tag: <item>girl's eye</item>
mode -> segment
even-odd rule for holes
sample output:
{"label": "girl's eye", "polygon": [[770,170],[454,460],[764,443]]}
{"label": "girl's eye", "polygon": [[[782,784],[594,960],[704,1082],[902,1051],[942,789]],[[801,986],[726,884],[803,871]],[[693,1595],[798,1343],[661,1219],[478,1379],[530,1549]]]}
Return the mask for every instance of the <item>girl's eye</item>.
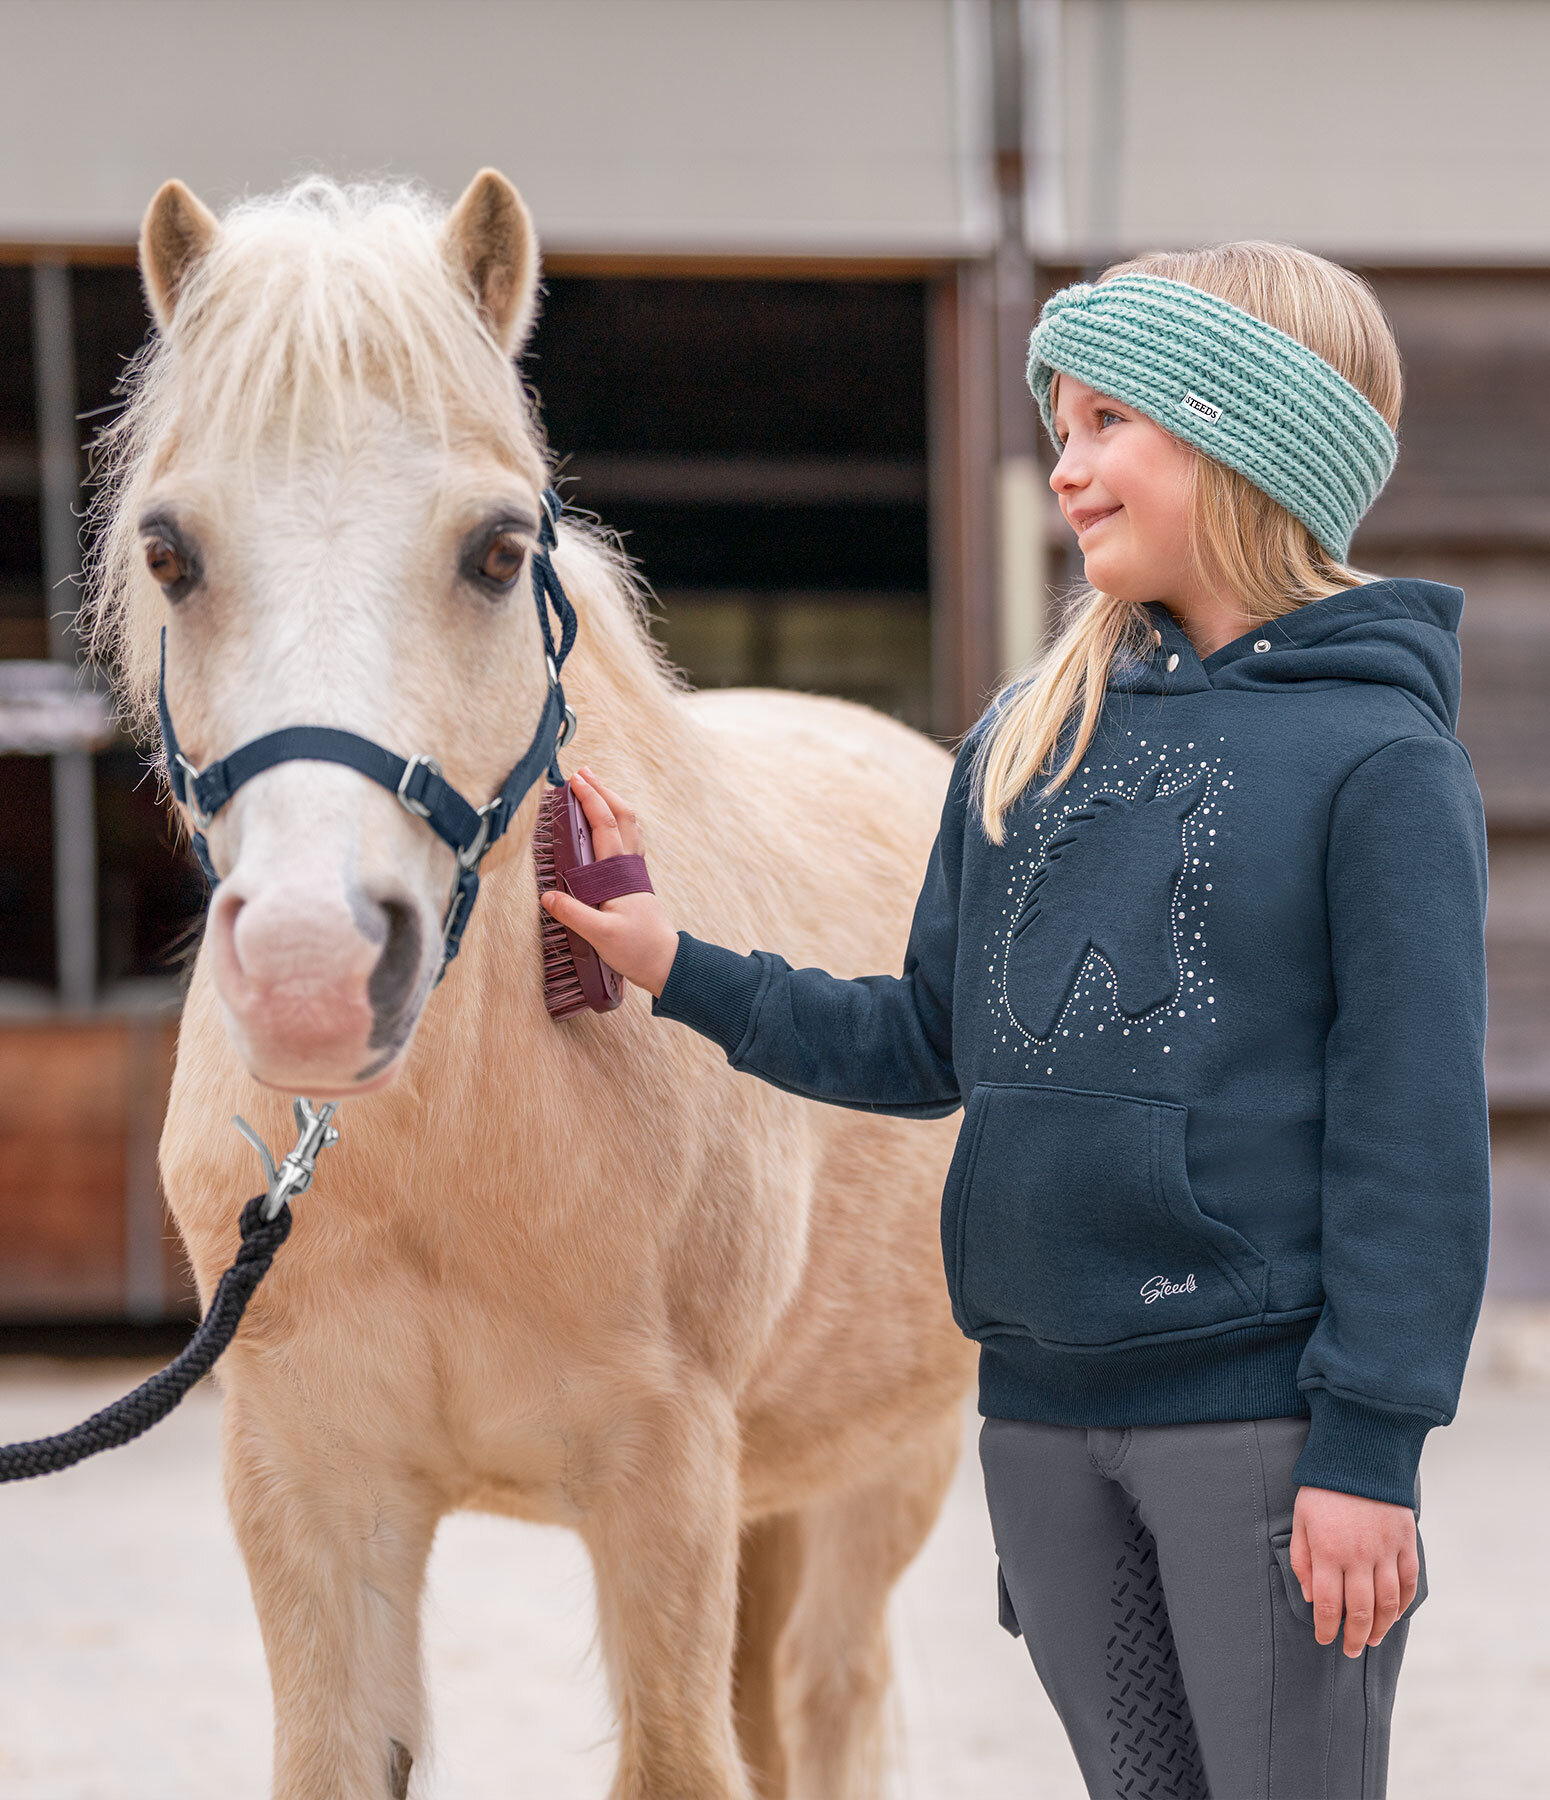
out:
{"label": "girl's eye", "polygon": [[477,573],[484,582],[495,588],[509,587],[521,571],[527,552],[527,546],[516,530],[506,529],[496,533],[485,548],[477,567]]}
{"label": "girl's eye", "polygon": [[1107,421],[1123,422],[1123,416],[1111,410],[1102,409],[1098,416],[1101,430]]}

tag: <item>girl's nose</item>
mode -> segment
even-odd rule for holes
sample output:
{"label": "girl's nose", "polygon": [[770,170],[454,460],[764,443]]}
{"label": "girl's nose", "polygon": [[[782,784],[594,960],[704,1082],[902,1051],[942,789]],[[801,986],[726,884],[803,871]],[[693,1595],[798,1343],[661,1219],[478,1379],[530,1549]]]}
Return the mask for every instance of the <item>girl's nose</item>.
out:
{"label": "girl's nose", "polygon": [[1049,476],[1049,484],[1055,495],[1071,491],[1081,486],[1085,478],[1068,443]]}

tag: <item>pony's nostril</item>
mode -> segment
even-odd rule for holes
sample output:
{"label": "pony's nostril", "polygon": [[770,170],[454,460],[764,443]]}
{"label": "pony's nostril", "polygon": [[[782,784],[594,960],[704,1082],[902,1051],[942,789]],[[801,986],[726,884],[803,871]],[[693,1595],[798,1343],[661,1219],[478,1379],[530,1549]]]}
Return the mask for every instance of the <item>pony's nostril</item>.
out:
{"label": "pony's nostril", "polygon": [[216,888],[210,904],[206,929],[209,936],[226,945],[239,973],[243,967],[237,940],[237,924],[245,899],[226,881]]}
{"label": "pony's nostril", "polygon": [[368,983],[368,996],[374,1018],[369,1044],[374,1049],[394,1044],[401,1035],[401,1018],[413,991],[420,964],[421,934],[418,916],[412,907],[401,901],[386,900],[376,908],[384,928],[381,951]]}

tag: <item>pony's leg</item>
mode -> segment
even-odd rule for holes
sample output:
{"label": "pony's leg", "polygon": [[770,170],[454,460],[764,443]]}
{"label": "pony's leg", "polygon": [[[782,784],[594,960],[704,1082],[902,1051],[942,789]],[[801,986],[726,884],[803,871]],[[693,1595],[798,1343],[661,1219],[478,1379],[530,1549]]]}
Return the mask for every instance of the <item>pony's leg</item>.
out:
{"label": "pony's leg", "polygon": [[797,1592],[801,1563],[801,1524],[796,1514],[775,1514],[744,1526],[740,1551],[738,1629],[733,1671],[734,1710],[741,1748],[760,1800],[787,1800],[786,1766],[777,1708],[777,1646]]}
{"label": "pony's leg", "polygon": [[[274,1800],[407,1800],[411,1769],[426,1737],[418,1623],[424,1572],[439,1512],[428,1494],[378,1468],[363,1467],[316,1421],[301,1430],[284,1397],[229,1391],[223,1415],[223,1460],[228,1506],[246,1567],[265,1647],[274,1703]],[[279,1427],[265,1421],[270,1398],[278,1405]]]}
{"label": "pony's leg", "polygon": [[781,1648],[781,1696],[788,1772],[788,1800],[880,1800],[886,1772],[885,1706],[890,1678],[886,1607],[893,1586],[926,1539],[937,1516],[957,1460],[963,1423],[956,1406],[868,1485],[814,1501],[802,1511],[804,1557],[799,1592]]}
{"label": "pony's leg", "polygon": [[738,1605],[738,1447],[735,1417],[726,1396],[706,1384],[687,1384],[672,1396],[641,1404],[632,1418],[613,1429],[608,1457],[612,1472],[590,1495],[582,1530],[595,1570],[600,1638],[618,1713],[620,1756],[610,1800],[753,1800],[733,1726],[731,1677]]}

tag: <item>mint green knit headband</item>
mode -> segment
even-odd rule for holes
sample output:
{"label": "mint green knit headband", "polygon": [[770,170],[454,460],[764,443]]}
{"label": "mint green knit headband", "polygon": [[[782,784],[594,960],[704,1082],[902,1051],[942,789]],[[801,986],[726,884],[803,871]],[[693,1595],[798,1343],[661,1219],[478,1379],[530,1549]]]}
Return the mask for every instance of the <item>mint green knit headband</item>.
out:
{"label": "mint green knit headband", "polygon": [[1047,299],[1030,339],[1027,378],[1052,438],[1056,435],[1049,389],[1057,370],[1142,412],[1176,436],[1239,473],[1303,522],[1331,557],[1344,561],[1353,532],[1390,475],[1398,453],[1394,433],[1369,401],[1331,365],[1302,343],[1237,306],[1185,283],[1129,272],[1095,284],[1074,283]]}

